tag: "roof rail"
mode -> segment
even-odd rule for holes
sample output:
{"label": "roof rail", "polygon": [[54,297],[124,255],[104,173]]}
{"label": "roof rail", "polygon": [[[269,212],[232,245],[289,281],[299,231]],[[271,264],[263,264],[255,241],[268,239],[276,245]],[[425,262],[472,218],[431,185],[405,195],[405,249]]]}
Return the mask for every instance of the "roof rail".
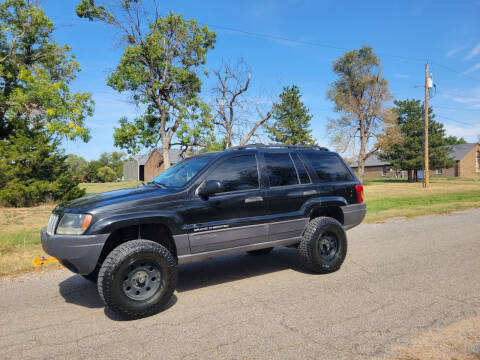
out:
{"label": "roof rail", "polygon": [[296,149],[298,148],[303,149],[307,149],[325,151],[329,151],[328,148],[315,145],[311,146],[307,145],[300,145],[278,144],[271,144],[255,143],[253,144],[248,144],[240,146],[236,146],[226,149],[229,150],[242,150],[247,149],[270,148],[277,148]]}

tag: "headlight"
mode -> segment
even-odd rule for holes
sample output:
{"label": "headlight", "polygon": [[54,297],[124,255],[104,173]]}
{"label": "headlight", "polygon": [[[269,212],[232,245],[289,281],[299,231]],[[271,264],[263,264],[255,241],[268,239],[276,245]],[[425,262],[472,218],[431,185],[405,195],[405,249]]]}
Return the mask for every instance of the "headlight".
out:
{"label": "headlight", "polygon": [[85,232],[90,224],[92,217],[90,214],[79,214],[65,213],[59,223],[56,232],[57,234],[72,235],[79,235]]}

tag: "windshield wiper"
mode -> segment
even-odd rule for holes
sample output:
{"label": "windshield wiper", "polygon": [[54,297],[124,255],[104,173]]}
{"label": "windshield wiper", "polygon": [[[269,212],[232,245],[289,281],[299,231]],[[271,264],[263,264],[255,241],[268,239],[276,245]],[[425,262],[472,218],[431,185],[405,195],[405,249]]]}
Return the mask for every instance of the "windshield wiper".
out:
{"label": "windshield wiper", "polygon": [[166,188],[166,184],[162,183],[163,182],[152,181],[150,182],[160,187],[165,188]]}

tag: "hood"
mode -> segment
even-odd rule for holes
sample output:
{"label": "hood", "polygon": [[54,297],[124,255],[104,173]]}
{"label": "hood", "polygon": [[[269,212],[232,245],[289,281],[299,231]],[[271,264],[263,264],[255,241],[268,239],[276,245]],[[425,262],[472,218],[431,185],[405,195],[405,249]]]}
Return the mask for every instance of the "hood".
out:
{"label": "hood", "polygon": [[89,195],[61,204],[58,208],[60,210],[67,210],[70,212],[89,212],[94,209],[107,206],[111,207],[117,205],[122,206],[127,202],[131,202],[140,201],[144,199],[152,199],[152,197],[169,195],[178,192],[178,189],[165,188],[161,188],[153,184],[145,184],[147,185],[137,187],[111,191]]}

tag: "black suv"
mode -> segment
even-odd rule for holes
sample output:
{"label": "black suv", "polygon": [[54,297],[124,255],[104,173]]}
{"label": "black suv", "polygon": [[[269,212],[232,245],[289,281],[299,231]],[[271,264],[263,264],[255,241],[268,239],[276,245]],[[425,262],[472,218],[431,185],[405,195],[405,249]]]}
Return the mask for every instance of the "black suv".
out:
{"label": "black suv", "polygon": [[158,312],[170,299],[177,283],[177,264],[183,264],[223,255],[245,252],[251,255],[265,255],[276,246],[297,246],[301,263],[312,272],[327,273],[339,269],[346,255],[347,245],[345,230],[359,224],[365,216],[366,207],[363,201],[363,187],[340,156],[321,147],[279,146],[256,144],[214,153],[207,153],[188,158],[176,164],[142,186],[87,196],[59,206],[52,213],[48,226],[41,231],[42,246],[47,253],[58,258],[64,266],[92,281],[98,281],[98,290],[102,299],[113,311],[129,317],[141,317]]}

